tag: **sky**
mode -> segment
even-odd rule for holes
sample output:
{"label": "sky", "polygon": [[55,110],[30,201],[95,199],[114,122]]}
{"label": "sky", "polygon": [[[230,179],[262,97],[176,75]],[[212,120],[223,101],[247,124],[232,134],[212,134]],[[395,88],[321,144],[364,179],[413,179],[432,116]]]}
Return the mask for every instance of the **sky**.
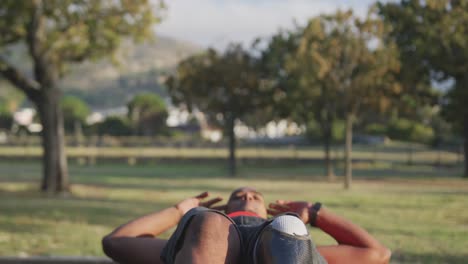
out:
{"label": "sky", "polygon": [[214,47],[222,50],[229,42],[239,42],[249,46],[255,38],[271,36],[281,28],[287,29],[293,27],[295,21],[300,24],[305,24],[308,19],[322,13],[331,13],[339,8],[343,10],[351,8],[357,15],[364,16],[368,8],[376,0],[165,0],[168,8],[165,12],[163,22],[156,27],[156,32],[166,36],[190,42],[205,47]]}

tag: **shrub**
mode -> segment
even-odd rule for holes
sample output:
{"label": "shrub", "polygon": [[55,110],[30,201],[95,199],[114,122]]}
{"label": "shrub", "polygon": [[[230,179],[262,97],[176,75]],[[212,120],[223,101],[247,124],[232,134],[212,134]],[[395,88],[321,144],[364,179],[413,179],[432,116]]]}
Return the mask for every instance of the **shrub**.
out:
{"label": "shrub", "polygon": [[415,123],[417,124],[414,124],[411,132],[411,136],[410,140],[416,142],[427,144],[428,144],[432,142],[434,138],[434,132],[432,128],[419,123]]}
{"label": "shrub", "polygon": [[128,136],[132,134],[132,130],[127,119],[125,119],[118,117],[112,117],[112,116],[107,118],[102,122],[97,125],[97,128],[99,135],[125,136]]}
{"label": "shrub", "polygon": [[387,135],[387,128],[385,125],[376,123],[374,123],[367,125],[364,129],[364,131],[366,134],[378,136],[382,136]]}
{"label": "shrub", "polygon": [[390,138],[398,140],[409,141],[427,144],[431,142],[434,138],[434,132],[432,128],[423,124],[418,122],[405,119],[399,119],[393,121],[389,123],[387,130],[387,134]]}

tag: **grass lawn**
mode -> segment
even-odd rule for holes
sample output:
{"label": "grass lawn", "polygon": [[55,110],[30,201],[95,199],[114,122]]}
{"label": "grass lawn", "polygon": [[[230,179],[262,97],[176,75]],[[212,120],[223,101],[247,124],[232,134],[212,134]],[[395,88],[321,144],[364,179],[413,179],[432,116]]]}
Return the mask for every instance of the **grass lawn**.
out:
{"label": "grass lawn", "polygon": [[[214,195],[220,195],[226,199],[233,188],[247,185],[256,187],[264,193],[267,201],[284,198],[294,200],[321,201],[325,206],[363,226],[394,251],[392,263],[466,263],[468,258],[468,181],[460,178],[461,167],[434,168],[429,166],[393,166],[383,163],[372,165],[356,164],[352,191],[343,190],[340,176],[336,183],[327,183],[322,175],[323,168],[301,164],[293,165],[241,165],[238,179],[227,179],[224,164],[152,164],[133,166],[122,164],[101,164],[94,166],[84,166],[70,165],[70,175],[73,183],[72,196],[57,198],[49,197],[37,192],[41,171],[40,163],[35,162],[4,162],[0,163],[0,256],[46,255],[91,255],[102,256],[100,239],[114,228],[134,217],[172,205],[184,198],[208,190]],[[312,230],[312,235],[317,244],[335,243],[331,238],[316,230]]]}
{"label": "grass lawn", "polygon": [[[204,158],[208,159],[219,158],[227,158],[229,154],[228,149],[224,148],[152,147],[79,147],[67,146],[67,157],[76,158],[120,159],[124,160],[128,158],[147,159],[167,158],[178,159]],[[369,145],[355,144],[353,147],[353,158],[357,160],[367,160],[377,162],[395,162],[406,163],[410,162],[431,164],[435,163],[448,164],[460,163],[462,156],[456,151],[442,150],[438,151],[425,146],[406,143],[393,142],[386,144],[373,146]],[[279,158],[286,159],[323,159],[324,154],[322,146],[292,147],[284,147],[277,147],[268,148],[260,147],[239,147],[236,152],[237,157],[251,159],[275,159]],[[40,158],[42,151],[41,146],[0,146],[0,157],[22,157]],[[343,152],[344,148],[341,146],[332,146],[331,156],[338,160],[343,158]]]}

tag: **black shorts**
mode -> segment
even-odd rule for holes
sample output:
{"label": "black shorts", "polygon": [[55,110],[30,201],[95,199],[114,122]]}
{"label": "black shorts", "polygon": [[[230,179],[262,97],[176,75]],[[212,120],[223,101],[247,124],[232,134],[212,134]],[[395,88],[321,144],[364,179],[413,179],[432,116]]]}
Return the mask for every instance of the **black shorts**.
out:
{"label": "black shorts", "polygon": [[[183,238],[185,231],[191,220],[196,215],[205,212],[214,212],[223,216],[231,222],[232,222],[238,232],[240,238],[241,254],[241,259],[240,263],[253,264],[253,249],[258,237],[263,229],[271,223],[275,218],[268,219],[268,220],[256,217],[248,216],[238,216],[234,218],[231,218],[222,212],[215,210],[202,207],[198,207],[190,210],[183,216],[176,229],[168,241],[161,254],[161,259],[164,263],[169,264],[175,263],[175,258],[177,253],[182,247]],[[315,263],[327,263],[316,250],[315,246],[311,240],[313,247],[314,255],[316,255],[320,261]]]}

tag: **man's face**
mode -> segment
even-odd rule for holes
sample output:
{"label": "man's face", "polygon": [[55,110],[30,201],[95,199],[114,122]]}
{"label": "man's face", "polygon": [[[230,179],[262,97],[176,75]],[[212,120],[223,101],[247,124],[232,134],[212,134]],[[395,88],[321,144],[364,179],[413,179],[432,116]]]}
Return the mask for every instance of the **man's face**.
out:
{"label": "man's face", "polygon": [[267,218],[267,210],[265,206],[264,198],[262,194],[253,188],[247,187],[243,187],[233,191],[228,201],[227,206],[226,212],[229,213],[239,211],[247,211],[255,213],[261,217]]}

